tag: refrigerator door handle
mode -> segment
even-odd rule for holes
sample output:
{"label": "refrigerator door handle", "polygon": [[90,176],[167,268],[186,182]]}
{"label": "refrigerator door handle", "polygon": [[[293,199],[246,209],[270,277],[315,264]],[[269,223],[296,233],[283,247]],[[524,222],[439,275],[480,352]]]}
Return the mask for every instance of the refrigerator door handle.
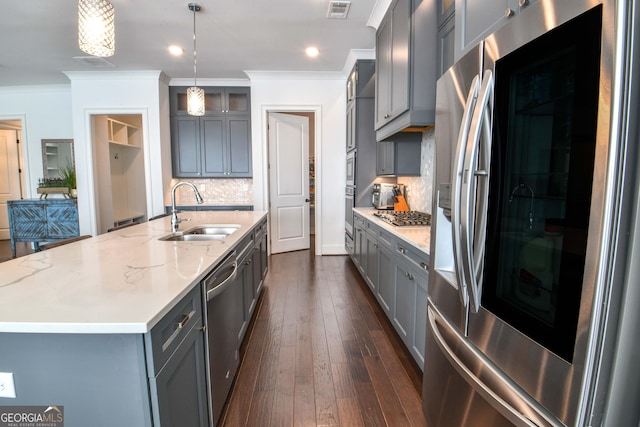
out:
{"label": "refrigerator door handle", "polygon": [[470,300],[470,310],[475,313],[480,309],[482,282],[482,267],[484,256],[486,233],[488,202],[489,174],[491,147],[491,114],[493,103],[494,82],[492,70],[486,70],[483,77],[481,86],[471,122],[469,134],[469,140],[464,158],[462,191],[460,205],[461,215],[460,219],[461,235],[460,245],[463,258],[462,265]]}
{"label": "refrigerator door handle", "polygon": [[[480,396],[503,416],[516,426],[521,427],[564,427],[559,421],[545,409],[538,404],[507,376],[499,371],[484,355],[457,332],[455,328],[437,310],[429,297],[428,300],[428,322],[435,341],[442,352],[449,362],[461,376]],[[456,342],[451,346],[443,336],[441,329]],[[472,369],[467,366],[469,363],[474,365]]]}
{"label": "refrigerator door handle", "polygon": [[463,254],[461,250],[461,232],[460,228],[461,208],[460,200],[461,200],[463,178],[462,176],[464,164],[466,148],[468,141],[469,132],[480,85],[480,76],[476,75],[473,79],[468,94],[460,127],[456,149],[455,163],[452,178],[451,216],[452,232],[452,242],[455,268],[459,294],[462,305],[466,308],[469,299],[467,285],[463,273]]}

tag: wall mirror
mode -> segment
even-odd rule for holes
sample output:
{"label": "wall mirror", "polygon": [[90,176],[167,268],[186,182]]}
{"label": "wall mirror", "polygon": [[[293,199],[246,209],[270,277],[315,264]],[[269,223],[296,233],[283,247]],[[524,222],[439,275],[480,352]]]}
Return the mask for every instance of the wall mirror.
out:
{"label": "wall mirror", "polygon": [[75,167],[73,145],[73,139],[42,139],[43,177],[46,179],[61,178],[60,170],[66,166],[71,165]]}

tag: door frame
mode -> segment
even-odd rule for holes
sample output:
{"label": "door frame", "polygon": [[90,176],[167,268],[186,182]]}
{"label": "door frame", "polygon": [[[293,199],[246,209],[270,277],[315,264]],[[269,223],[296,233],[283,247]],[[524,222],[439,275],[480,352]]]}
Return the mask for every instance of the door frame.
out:
{"label": "door frame", "polygon": [[[143,150],[146,204],[147,216],[151,216],[153,209],[153,195],[156,191],[157,186],[163,187],[163,183],[154,183],[151,177],[151,161],[149,134],[149,113],[148,108],[105,108],[93,107],[83,109],[84,121],[84,139],[85,143],[81,148],[78,143],[74,145],[76,164],[76,172],[80,166],[85,168],[85,175],[88,182],[86,190],[88,196],[85,202],[88,215],[88,222],[90,227],[89,234],[98,235],[98,207],[96,183],[97,172],[95,162],[95,151],[93,137],[93,122],[92,117],[96,115],[141,115],[142,131],[141,146]],[[84,165],[78,164],[78,159],[83,159]],[[164,195],[164,191],[161,187],[160,192]]]}
{"label": "door frame", "polygon": [[[4,115],[0,114],[0,126],[2,129],[15,130],[20,133],[20,144],[18,144],[18,148],[19,166],[21,170],[20,178],[21,192],[23,198],[31,197],[31,189],[36,187],[32,185],[32,180],[30,175],[31,169],[27,134],[26,125],[26,114],[20,114]],[[20,121],[20,127],[15,127],[10,125],[2,124],[6,121]],[[42,172],[42,163],[40,169],[40,175]]]}
{"label": "door frame", "polygon": [[[310,105],[290,104],[284,104],[280,105],[261,105],[262,132],[264,144],[263,154],[262,183],[263,206],[270,207],[269,180],[269,140],[268,123],[269,113],[313,113],[314,130],[313,135],[310,132],[310,138],[313,137],[314,145],[313,155],[315,160],[315,206],[313,219],[315,230],[314,249],[316,255],[322,255],[322,225],[319,213],[322,209],[322,181],[321,170],[322,160],[320,156],[322,139],[321,136],[322,111],[320,105],[314,104]],[[271,251],[271,246],[269,242],[269,254]],[[269,232],[271,226],[269,223]]]}

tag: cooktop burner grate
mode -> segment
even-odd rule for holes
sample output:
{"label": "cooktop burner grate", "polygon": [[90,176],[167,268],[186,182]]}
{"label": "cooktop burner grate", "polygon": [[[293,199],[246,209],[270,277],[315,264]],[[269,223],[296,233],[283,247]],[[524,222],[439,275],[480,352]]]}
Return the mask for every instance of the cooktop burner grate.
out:
{"label": "cooktop burner grate", "polygon": [[430,214],[417,211],[386,211],[382,212],[375,212],[373,215],[388,223],[397,226],[427,226],[431,225],[431,216]]}

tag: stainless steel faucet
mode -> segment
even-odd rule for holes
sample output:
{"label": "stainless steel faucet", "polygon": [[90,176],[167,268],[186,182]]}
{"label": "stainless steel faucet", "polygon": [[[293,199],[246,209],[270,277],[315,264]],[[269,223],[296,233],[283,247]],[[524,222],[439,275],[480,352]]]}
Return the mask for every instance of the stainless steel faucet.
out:
{"label": "stainless steel faucet", "polygon": [[177,187],[182,185],[186,185],[190,186],[193,190],[195,194],[196,200],[199,205],[203,203],[202,197],[194,184],[187,182],[180,181],[174,185],[171,191],[171,200],[172,204],[171,217],[171,222],[172,232],[176,232],[178,228],[179,223],[183,221],[188,221],[190,218],[183,218],[181,219],[176,216],[178,212],[176,209],[175,195]]}
{"label": "stainless steel faucet", "polygon": [[514,188],[511,193],[509,200],[509,203],[511,203],[515,194],[521,189],[530,192],[529,220],[529,229],[533,229],[533,208],[534,196],[534,192],[531,187],[521,183],[521,184]]}

